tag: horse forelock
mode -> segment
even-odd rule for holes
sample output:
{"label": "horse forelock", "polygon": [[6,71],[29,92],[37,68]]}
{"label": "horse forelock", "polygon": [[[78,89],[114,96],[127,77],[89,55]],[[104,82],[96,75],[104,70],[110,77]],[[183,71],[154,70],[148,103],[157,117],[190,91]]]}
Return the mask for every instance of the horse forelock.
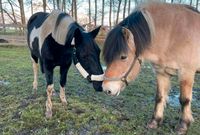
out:
{"label": "horse forelock", "polygon": [[108,34],[104,44],[103,52],[103,56],[104,60],[108,65],[113,61],[118,58],[121,54],[127,53],[128,49],[127,41],[125,41],[125,39],[123,35],[122,29],[123,27],[119,25],[116,26],[116,27],[111,30]]}

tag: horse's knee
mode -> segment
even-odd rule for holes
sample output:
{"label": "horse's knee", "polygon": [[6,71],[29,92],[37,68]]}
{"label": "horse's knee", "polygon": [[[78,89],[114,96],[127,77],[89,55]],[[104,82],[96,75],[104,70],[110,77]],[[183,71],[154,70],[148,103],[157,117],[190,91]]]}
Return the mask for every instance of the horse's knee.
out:
{"label": "horse's knee", "polygon": [[191,101],[191,99],[186,97],[181,97],[180,95],[179,100],[179,101],[181,105],[183,110],[184,107],[189,105]]}

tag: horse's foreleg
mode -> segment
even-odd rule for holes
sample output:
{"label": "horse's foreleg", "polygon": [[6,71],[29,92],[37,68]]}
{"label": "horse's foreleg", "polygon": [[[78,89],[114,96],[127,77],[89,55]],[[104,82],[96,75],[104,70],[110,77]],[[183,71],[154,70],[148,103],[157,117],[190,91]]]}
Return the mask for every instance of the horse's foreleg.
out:
{"label": "horse's foreleg", "polygon": [[67,73],[70,65],[65,65],[67,66],[61,66],[60,69],[60,97],[61,101],[65,106],[67,103],[65,93],[65,86],[67,79]]}
{"label": "horse's foreleg", "polygon": [[190,124],[190,123],[194,121],[193,118],[191,109],[192,93],[192,89],[194,81],[195,72],[182,72],[180,75],[180,98],[179,98],[181,106],[182,106],[182,115],[179,125],[177,129],[178,134],[184,134],[186,133],[188,128]]}
{"label": "horse's foreleg", "polygon": [[157,76],[157,91],[155,100],[156,100],[155,104],[155,108],[154,113],[152,119],[148,124],[148,128],[156,128],[162,123],[163,117],[164,108],[166,104],[168,93],[170,85],[170,76],[166,74],[162,74],[158,73]]}
{"label": "horse's foreleg", "polygon": [[32,61],[32,64],[34,76],[33,86],[34,94],[36,95],[37,88],[38,84],[38,63],[32,58],[31,57]]}
{"label": "horse's foreleg", "polygon": [[45,75],[47,83],[47,91],[46,89],[47,94],[46,109],[46,113],[45,113],[47,118],[53,117],[52,116],[52,103],[51,99],[54,88],[53,83],[53,67],[51,70],[47,70],[45,67]]}

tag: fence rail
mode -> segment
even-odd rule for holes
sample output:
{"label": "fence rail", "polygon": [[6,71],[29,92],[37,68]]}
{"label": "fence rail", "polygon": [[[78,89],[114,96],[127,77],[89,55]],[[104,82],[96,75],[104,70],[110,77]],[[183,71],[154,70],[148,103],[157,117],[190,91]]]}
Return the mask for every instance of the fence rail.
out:
{"label": "fence rail", "polygon": [[1,44],[17,45],[23,45],[27,44],[26,37],[25,36],[11,35],[0,35],[0,39],[3,39],[9,42],[7,43],[0,43]]}

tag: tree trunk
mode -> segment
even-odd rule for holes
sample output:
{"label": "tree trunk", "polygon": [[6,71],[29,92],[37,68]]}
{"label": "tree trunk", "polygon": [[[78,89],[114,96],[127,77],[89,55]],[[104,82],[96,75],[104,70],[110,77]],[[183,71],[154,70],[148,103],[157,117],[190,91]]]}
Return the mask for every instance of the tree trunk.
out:
{"label": "tree trunk", "polygon": [[33,4],[32,0],[30,0],[31,8],[31,15],[33,15]]}
{"label": "tree trunk", "polygon": [[5,26],[5,22],[3,10],[2,4],[2,0],[0,0],[0,8],[2,20],[3,26],[3,30],[4,34],[6,31]]}
{"label": "tree trunk", "polygon": [[116,24],[118,24],[119,16],[120,9],[121,3],[122,0],[119,0],[117,13]]}
{"label": "tree trunk", "polygon": [[59,9],[61,9],[60,6],[60,0],[56,0],[57,4],[57,9],[61,10]]}
{"label": "tree trunk", "polygon": [[74,1],[72,0],[71,7],[71,15],[74,19],[74,5],[73,7],[74,3],[73,5]]}
{"label": "tree trunk", "polygon": [[103,27],[104,23],[104,6],[105,0],[102,0],[102,17],[101,24]]}
{"label": "tree trunk", "polygon": [[124,6],[123,15],[123,19],[124,19],[126,14],[126,10],[127,0],[124,1]]}
{"label": "tree trunk", "polygon": [[194,0],[190,0],[190,6],[192,6],[192,1]]}
{"label": "tree trunk", "polygon": [[94,23],[95,27],[97,23],[97,0],[95,0],[95,12]]}
{"label": "tree trunk", "polygon": [[137,7],[138,3],[138,0],[135,0],[135,4]]}
{"label": "tree trunk", "polygon": [[26,24],[25,18],[24,5],[23,0],[18,0],[20,8],[21,20],[23,31],[24,33],[24,28]]}
{"label": "tree trunk", "polygon": [[89,24],[91,24],[91,0],[88,0],[89,8],[89,14],[88,12],[89,16]]}
{"label": "tree trunk", "polygon": [[75,21],[77,21],[77,1],[75,0],[73,0],[74,2],[73,1],[74,5],[74,13]]}
{"label": "tree trunk", "polygon": [[131,1],[132,0],[129,0],[128,3],[128,16],[130,13]]}
{"label": "tree trunk", "polygon": [[111,30],[112,24],[112,19],[111,21],[112,11],[112,0],[110,0],[110,4],[109,17],[109,24]]}
{"label": "tree trunk", "polygon": [[54,11],[56,7],[56,3],[55,0],[53,0],[53,7]]}
{"label": "tree trunk", "polygon": [[66,0],[63,0],[62,9],[62,11],[66,12]]}
{"label": "tree trunk", "polygon": [[199,0],[196,0],[196,8],[198,11],[198,8]]}
{"label": "tree trunk", "polygon": [[172,3],[175,1],[171,0],[171,4]]}
{"label": "tree trunk", "polygon": [[43,0],[43,11],[46,12],[46,4],[47,6],[46,0]]}

